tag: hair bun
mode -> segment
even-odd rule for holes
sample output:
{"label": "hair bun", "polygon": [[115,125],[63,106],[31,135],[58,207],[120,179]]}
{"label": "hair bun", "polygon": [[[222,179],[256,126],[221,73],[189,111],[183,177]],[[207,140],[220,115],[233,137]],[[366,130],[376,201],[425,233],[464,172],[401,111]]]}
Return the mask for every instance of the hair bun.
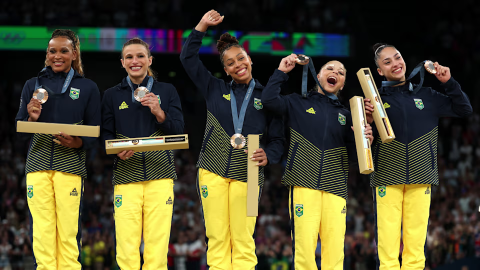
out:
{"label": "hair bun", "polygon": [[377,50],[381,47],[383,46],[387,46],[389,44],[383,43],[377,43],[372,46],[372,47],[374,54],[377,54]]}
{"label": "hair bun", "polygon": [[217,49],[220,54],[226,49],[226,47],[230,45],[230,44],[234,45],[238,45],[239,43],[239,41],[233,36],[232,36],[227,32],[220,36],[220,38],[217,42]]}

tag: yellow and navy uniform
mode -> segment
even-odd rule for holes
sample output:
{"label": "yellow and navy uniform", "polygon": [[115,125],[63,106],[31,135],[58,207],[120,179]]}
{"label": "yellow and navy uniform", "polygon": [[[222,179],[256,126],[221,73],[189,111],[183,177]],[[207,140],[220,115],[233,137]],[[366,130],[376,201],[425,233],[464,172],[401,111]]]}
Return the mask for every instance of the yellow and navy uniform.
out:
{"label": "yellow and navy uniform", "polygon": [[[140,265],[140,255],[139,250],[142,234],[142,230],[145,245],[143,269],[167,269],[167,256],[174,200],[173,186],[177,176],[175,171],[173,154],[171,150],[161,151],[138,152],[126,161],[115,156],[113,168],[115,232],[116,242],[116,257],[118,265],[122,270],[139,269]],[[144,106],[132,98],[132,91],[125,77],[121,83],[105,91],[102,101],[102,140],[133,138],[183,134],[184,124],[180,99],[174,86],[170,84],[154,81],[151,92],[157,96],[161,107],[165,112],[166,118],[163,123],[159,123],[148,107]],[[134,88],[147,85],[149,77],[147,76],[142,83]]]}
{"label": "yellow and navy uniform", "polygon": [[398,257],[402,231],[404,247],[402,257],[402,269],[424,269],[425,265],[424,246],[425,248],[431,196],[431,185],[438,185],[437,149],[438,133],[438,122],[441,117],[465,117],[472,113],[472,109],[469,99],[455,80],[452,78],[441,86],[445,89],[445,94],[440,93],[428,87],[422,87],[416,92],[410,91],[410,83],[395,87],[382,87],[379,91],[387,113],[396,137],[394,141],[383,144],[377,135],[372,147],[373,158],[375,171],[370,175],[370,183],[373,189],[373,195],[376,219],[377,263],[377,269],[401,269]]}
{"label": "yellow and navy uniform", "polygon": [[[230,84],[213,76],[200,61],[198,53],[205,33],[193,29],[183,47],[180,59],[187,73],[205,98],[207,107],[207,119],[205,133],[197,166],[199,170],[198,175],[198,189],[201,193],[201,199],[206,230],[207,254],[207,263],[211,270],[218,269],[254,269],[257,262],[253,237],[256,219],[252,217],[246,217],[247,161],[246,146],[241,149],[234,149],[230,143],[230,138],[235,132],[232,118]],[[266,153],[269,163],[278,163],[282,155],[284,140],[282,119],[265,112],[261,101],[262,85],[255,79],[256,84],[246,111],[242,132],[245,137],[249,134],[261,134],[261,142]],[[239,111],[249,85],[233,83],[232,87]],[[260,166],[259,175],[259,185],[262,186],[264,181],[264,168]]]}
{"label": "yellow and navy uniform", "polygon": [[346,209],[347,187],[349,160],[356,161],[356,153],[352,125],[351,114],[338,100],[334,100],[316,91],[309,92],[308,97],[303,99],[298,93],[285,96],[280,95],[281,85],[288,80],[288,75],[280,70],[275,70],[262,94],[263,103],[266,109],[286,117],[290,133],[290,144],[285,171],[282,180],[283,184],[290,187],[290,195],[289,199],[293,247],[293,269],[316,269],[315,251],[319,234],[322,245],[322,269],[343,269],[344,247],[344,241],[346,225]]}
{"label": "yellow and navy uniform", "polygon": [[[32,223],[31,230],[33,253],[35,259],[36,269],[81,269],[80,259],[81,235],[81,221],[80,216],[82,207],[83,183],[87,175],[86,168],[86,150],[97,138],[82,137],[83,146],[77,149],[61,146],[53,141],[54,137],[48,134],[33,134],[30,145],[26,162],[27,194],[27,200]],[[100,125],[100,94],[96,84],[75,71],[69,86],[63,94],[61,93],[67,73],[54,73],[50,66],[39,73],[37,77],[27,81],[22,91],[20,107],[15,120],[27,121],[29,117],[27,107],[32,97],[37,79],[41,85],[54,93],[43,105],[38,122],[86,125]]]}

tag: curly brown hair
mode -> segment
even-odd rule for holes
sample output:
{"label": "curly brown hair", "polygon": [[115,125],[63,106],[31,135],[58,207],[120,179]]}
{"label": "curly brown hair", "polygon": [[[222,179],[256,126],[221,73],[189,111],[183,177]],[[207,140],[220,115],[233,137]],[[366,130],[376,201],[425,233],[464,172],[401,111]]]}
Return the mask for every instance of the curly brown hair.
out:
{"label": "curly brown hair", "polygon": [[226,51],[233,47],[241,48],[242,50],[246,52],[244,48],[240,45],[238,40],[233,36],[232,36],[227,32],[220,36],[220,38],[217,42],[217,49],[220,55],[220,59],[222,64],[224,64],[223,59],[224,55]]}

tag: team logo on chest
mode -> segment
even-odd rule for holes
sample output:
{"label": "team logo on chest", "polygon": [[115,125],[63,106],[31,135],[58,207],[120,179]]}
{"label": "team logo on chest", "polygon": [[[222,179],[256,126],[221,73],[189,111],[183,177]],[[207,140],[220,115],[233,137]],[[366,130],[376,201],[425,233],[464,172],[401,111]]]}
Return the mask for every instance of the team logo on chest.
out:
{"label": "team logo on chest", "polygon": [[343,114],[339,113],[338,116],[338,120],[341,125],[345,125],[346,123],[346,118]]}
{"label": "team logo on chest", "polygon": [[297,217],[299,217],[303,216],[303,204],[296,204],[295,207],[295,213]]}
{"label": "team logo on chest", "polygon": [[254,107],[258,110],[262,109],[263,108],[263,104],[261,103],[261,99],[254,98]]}
{"label": "team logo on chest", "polygon": [[71,87],[69,96],[74,100],[78,99],[79,98],[80,90],[81,89],[78,89]]}
{"label": "team logo on chest", "polygon": [[121,207],[122,205],[122,195],[115,195],[114,204],[117,208]]}
{"label": "team logo on chest", "polygon": [[422,99],[414,99],[415,104],[418,109],[422,110],[424,107],[424,105]]}

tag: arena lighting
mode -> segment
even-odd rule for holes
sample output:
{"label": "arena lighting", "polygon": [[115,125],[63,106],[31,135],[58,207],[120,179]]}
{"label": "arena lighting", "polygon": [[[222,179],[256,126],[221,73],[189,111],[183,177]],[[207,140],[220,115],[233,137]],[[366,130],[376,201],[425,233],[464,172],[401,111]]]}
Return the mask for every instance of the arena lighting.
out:
{"label": "arena lighting", "polygon": [[[52,28],[46,27],[2,26],[0,30],[0,50],[35,50],[44,51],[53,30],[60,28],[67,28],[76,32],[80,37],[82,51],[101,52],[119,52],[124,42],[133,37],[140,37],[151,45],[151,52],[156,53],[164,53],[177,54],[181,52],[182,45],[192,30],[154,29],[119,28],[94,28],[56,27]],[[349,35],[314,33],[261,32],[227,31],[235,36],[250,54],[258,54],[283,56],[292,53],[314,56],[337,57],[350,57]],[[207,35],[203,40],[203,44],[200,50],[200,54],[218,54],[215,45],[218,38],[224,30],[208,30]]]}

